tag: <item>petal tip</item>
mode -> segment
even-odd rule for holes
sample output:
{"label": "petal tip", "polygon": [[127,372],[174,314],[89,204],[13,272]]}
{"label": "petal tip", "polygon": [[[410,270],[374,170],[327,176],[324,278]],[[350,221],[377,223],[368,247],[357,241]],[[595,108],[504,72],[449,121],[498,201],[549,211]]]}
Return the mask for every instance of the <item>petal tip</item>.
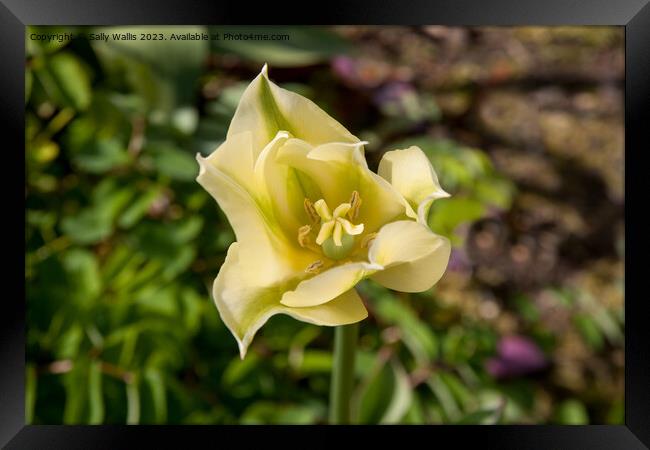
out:
{"label": "petal tip", "polygon": [[247,352],[247,347],[242,344],[244,343],[239,340],[237,340],[238,345],[239,349],[240,357],[241,360],[244,360]]}

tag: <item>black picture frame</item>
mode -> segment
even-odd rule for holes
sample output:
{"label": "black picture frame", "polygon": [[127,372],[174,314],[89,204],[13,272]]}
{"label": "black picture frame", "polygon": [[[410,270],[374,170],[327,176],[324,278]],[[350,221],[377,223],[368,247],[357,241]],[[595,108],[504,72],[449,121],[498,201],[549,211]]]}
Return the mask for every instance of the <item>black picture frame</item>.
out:
{"label": "black picture frame", "polygon": [[[155,448],[199,445],[199,441],[229,448],[228,440],[236,439],[239,448],[251,448],[253,438],[271,442],[299,445],[315,441],[313,433],[318,433],[318,444],[337,444],[345,437],[363,433],[370,437],[400,444],[427,442],[438,448],[442,441],[461,447],[468,445],[503,449],[638,449],[650,447],[650,346],[647,304],[650,300],[644,294],[644,231],[648,229],[648,220],[643,218],[644,156],[650,149],[650,0],[544,0],[503,0],[484,2],[467,0],[355,1],[331,0],[322,4],[311,2],[303,8],[272,2],[252,6],[248,2],[220,1],[125,0],[113,1],[85,0],[48,1],[40,0],[0,0],[0,91],[0,124],[4,151],[3,192],[5,243],[13,244],[15,254],[6,254],[4,275],[7,285],[15,285],[15,295],[3,295],[0,315],[0,444],[10,448],[132,448],[141,443]],[[15,169],[26,164],[20,149],[24,147],[24,73],[26,25],[191,24],[226,24],[426,24],[459,25],[616,25],[625,27],[626,72],[625,91],[625,196],[626,270],[625,425],[544,426],[319,427],[100,426],[44,426],[24,425],[25,330],[24,288],[18,288],[25,257],[15,236],[25,231],[24,217],[17,213],[24,202],[24,174]]]}

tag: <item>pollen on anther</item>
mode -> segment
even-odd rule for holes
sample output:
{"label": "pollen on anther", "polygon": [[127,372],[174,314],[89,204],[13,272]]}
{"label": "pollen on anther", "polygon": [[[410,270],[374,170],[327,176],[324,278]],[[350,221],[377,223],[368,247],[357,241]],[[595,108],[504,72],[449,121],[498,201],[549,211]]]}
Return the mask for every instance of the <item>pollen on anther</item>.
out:
{"label": "pollen on anther", "polygon": [[310,242],[309,235],[311,231],[311,226],[309,225],[305,225],[301,227],[300,227],[298,231],[298,237],[297,237],[299,245],[302,247],[306,247]]}
{"label": "pollen on anther", "polygon": [[309,217],[310,221],[314,224],[318,223],[320,221],[320,217],[316,211],[312,202],[307,198],[305,198],[304,201],[304,208],[308,217]]}
{"label": "pollen on anther", "polygon": [[305,272],[310,273],[318,273],[323,266],[324,265],[323,261],[320,260],[316,260],[308,266],[305,270]]}
{"label": "pollen on anther", "polygon": [[364,236],[361,242],[361,246],[362,248],[366,248],[370,246],[373,240],[377,237],[377,233],[371,233],[365,236]]}
{"label": "pollen on anther", "polygon": [[358,192],[355,189],[352,193],[349,203],[351,207],[347,213],[348,217],[352,220],[356,219],[359,213],[359,211],[362,201]]}

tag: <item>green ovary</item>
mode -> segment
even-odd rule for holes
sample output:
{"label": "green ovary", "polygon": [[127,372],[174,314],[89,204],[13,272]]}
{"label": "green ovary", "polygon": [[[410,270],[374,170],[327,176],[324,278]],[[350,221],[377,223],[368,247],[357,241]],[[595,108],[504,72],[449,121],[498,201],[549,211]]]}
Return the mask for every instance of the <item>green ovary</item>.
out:
{"label": "green ovary", "polygon": [[343,245],[337,246],[335,243],[333,237],[330,237],[323,242],[321,246],[324,255],[331,259],[335,260],[339,260],[344,258],[350,254],[354,247],[355,241],[354,236],[348,234],[344,234],[341,239],[341,244]]}

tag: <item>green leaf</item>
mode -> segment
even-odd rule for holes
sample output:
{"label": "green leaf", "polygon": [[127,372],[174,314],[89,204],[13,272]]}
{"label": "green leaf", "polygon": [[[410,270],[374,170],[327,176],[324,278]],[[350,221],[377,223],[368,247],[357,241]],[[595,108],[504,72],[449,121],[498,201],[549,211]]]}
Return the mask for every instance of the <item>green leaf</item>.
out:
{"label": "green leaf", "polygon": [[28,55],[39,55],[43,54],[54,53],[67,45],[71,41],[67,39],[51,39],[47,40],[35,39],[31,39],[30,35],[34,33],[38,35],[46,34],[47,35],[55,35],[64,33],[68,33],[76,31],[74,28],[65,26],[27,26],[26,31],[26,37],[27,51]]}
{"label": "green leaf", "polygon": [[314,403],[303,405],[285,404],[281,404],[265,401],[260,401],[255,403],[244,411],[241,417],[240,423],[248,425],[255,424],[312,424],[325,415],[325,409],[322,404]]}
{"label": "green leaf", "polygon": [[496,408],[492,409],[487,409],[483,410],[475,411],[466,415],[456,422],[454,423],[460,425],[493,425],[498,423],[502,414],[502,409]]}
{"label": "green leaf", "polygon": [[155,423],[164,424],[167,420],[167,402],[165,386],[162,371],[158,369],[149,368],[145,371],[143,380],[150,390],[152,401],[154,408],[154,417]]}
{"label": "green leaf", "polygon": [[98,185],[93,192],[91,205],[76,215],[64,217],[61,224],[62,230],[77,244],[90,244],[98,242],[109,236],[113,230],[113,222],[115,218],[131,199],[134,193],[130,187],[119,188],[113,179],[108,178]]}
{"label": "green leaf", "polygon": [[34,424],[34,415],[37,396],[37,389],[38,379],[36,369],[34,365],[29,362],[26,366],[25,397],[25,418],[26,424]]}
{"label": "green leaf", "polygon": [[361,424],[377,424],[390,404],[392,393],[395,386],[395,381],[393,373],[389,365],[385,364],[380,364],[371,374],[369,379],[360,387],[361,391],[359,395],[359,399],[357,408],[357,422]]}
{"label": "green leaf", "polygon": [[107,139],[103,140],[93,140],[84,145],[81,151],[72,156],[72,160],[80,170],[98,174],[106,172],[112,169],[129,163],[131,159],[124,146],[118,139]]}
{"label": "green leaf", "polygon": [[74,54],[67,52],[60,52],[49,58],[47,62],[51,76],[59,91],[66,106],[71,106],[80,110],[84,110],[89,106],[92,95],[90,81],[87,73],[79,60]]}
{"label": "green leaf", "polygon": [[84,335],[82,325],[75,323],[70,326],[66,327],[56,341],[54,352],[57,359],[73,359],[79,356],[79,351]]}
{"label": "green leaf", "polygon": [[193,181],[198,174],[198,165],[194,157],[188,153],[167,145],[158,147],[152,152],[152,159],[155,169],[162,175],[169,176],[170,178],[182,181]]}
{"label": "green leaf", "polygon": [[600,329],[594,320],[588,314],[578,314],[573,318],[574,324],[587,344],[595,350],[600,350],[604,344],[604,338]]}
{"label": "green leaf", "polygon": [[439,375],[444,383],[445,383],[454,397],[458,404],[463,410],[467,410],[475,406],[475,400],[469,389],[455,374],[448,372],[440,372]]}
{"label": "green leaf", "polygon": [[33,74],[31,70],[27,69],[25,73],[25,104],[29,103],[29,99],[31,94],[33,81]]}
{"label": "green leaf", "polygon": [[417,316],[412,309],[400,302],[393,296],[389,294],[384,294],[376,298],[374,304],[376,314],[383,320],[390,324],[394,324],[398,325],[400,330],[403,334],[401,338],[419,363],[426,364],[431,360],[436,358],[438,354],[438,340],[435,334],[430,327],[423,323]]}
{"label": "green leaf", "polygon": [[186,328],[192,333],[198,332],[201,325],[201,317],[203,309],[204,299],[195,290],[186,287],[181,293],[181,298],[184,323]]}
{"label": "green leaf", "polygon": [[570,399],[561,403],[556,411],[556,419],[558,423],[566,425],[584,425],[589,423],[589,417],[586,408],[579,400],[574,399]]}
{"label": "green leaf", "polygon": [[305,350],[302,356],[301,363],[297,369],[300,374],[306,376],[310,376],[318,373],[327,374],[331,373],[332,367],[332,355],[330,351],[314,350]]}
{"label": "green leaf", "polygon": [[402,366],[398,362],[394,361],[390,364],[395,378],[395,387],[391,401],[386,410],[379,423],[382,424],[388,424],[399,423],[409,410],[413,398],[411,385],[408,375]]}
{"label": "green leaf", "polygon": [[85,423],[87,418],[86,413],[87,409],[88,391],[78,387],[86,385],[88,378],[88,360],[80,358],[74,361],[72,369],[68,372],[62,375],[66,394],[64,411],[63,416],[63,424],[80,424]]}
{"label": "green leaf", "polygon": [[63,265],[66,271],[70,285],[73,289],[70,296],[82,303],[87,304],[95,300],[101,291],[102,287],[102,281],[100,276],[97,262],[95,256],[90,252],[80,249],[74,249],[65,253],[62,259]]}
{"label": "green leaf", "polygon": [[408,376],[402,367],[397,361],[387,363],[379,362],[379,364],[360,388],[358,400],[355,406],[357,421],[362,424],[380,424],[399,423],[408,412],[412,399],[412,394]]}
{"label": "green leaf", "polygon": [[62,218],[61,227],[62,231],[72,239],[75,243],[82,244],[90,244],[98,242],[104,239],[110,235],[112,231],[112,219],[93,208],[89,208],[84,210],[76,216],[70,216]]}
{"label": "green leaf", "polygon": [[89,367],[88,382],[89,398],[89,410],[88,423],[92,425],[95,424],[101,424],[104,420],[105,411],[102,387],[102,382],[101,361],[93,361]]}
{"label": "green leaf", "polygon": [[[202,66],[208,55],[208,41],[198,40],[171,40],[171,34],[202,33],[207,30],[200,26],[147,26],[141,27],[121,26],[119,27],[102,27],[100,31],[111,35],[115,34],[134,33],[138,38],[134,40],[110,39],[106,42],[97,40],[92,42],[99,58],[106,68],[118,74],[120,69],[125,72],[128,83],[149,104],[149,108],[160,112],[171,121],[171,112],[179,105],[189,104],[194,98]],[[163,35],[163,39],[140,39],[142,32],[146,35]]]}
{"label": "green leaf", "polygon": [[460,418],[461,412],[452,392],[438,372],[434,373],[427,381],[427,385],[431,388],[444,412],[448,420],[455,421]]}
{"label": "green leaf", "polygon": [[460,235],[453,235],[458,226],[474,221],[482,217],[486,211],[485,205],[478,201],[471,198],[460,196],[450,198],[434,202],[430,210],[428,221],[430,227],[434,232],[451,237],[454,244],[460,244]]}
{"label": "green leaf", "polygon": [[127,414],[126,423],[130,425],[135,425],[139,424],[140,420],[140,393],[138,381],[138,377],[134,377],[136,378],[126,385],[127,407]]}
{"label": "green leaf", "polygon": [[243,359],[237,358],[233,358],[223,373],[221,381],[225,387],[231,388],[242,382],[245,378],[254,373],[254,372],[258,367],[260,363],[259,359],[255,353],[252,353]]}
{"label": "green leaf", "polygon": [[152,187],[144,192],[123,211],[119,218],[117,223],[121,228],[128,229],[135,225],[138,221],[144,217],[153,203],[161,193],[160,189],[156,187]]}
{"label": "green leaf", "polygon": [[[331,57],[348,51],[348,46],[345,40],[328,30],[312,27],[237,26],[225,27],[218,26],[211,29],[211,33],[219,33],[222,39],[211,41],[212,48],[218,52],[234,54],[248,60],[262,64],[267,63],[273,67],[293,67],[310,65],[325,61]],[[237,35],[275,35],[277,39],[237,39]],[[280,39],[279,35],[286,35],[287,39]],[[235,36],[235,38],[226,39],[227,35]]]}

